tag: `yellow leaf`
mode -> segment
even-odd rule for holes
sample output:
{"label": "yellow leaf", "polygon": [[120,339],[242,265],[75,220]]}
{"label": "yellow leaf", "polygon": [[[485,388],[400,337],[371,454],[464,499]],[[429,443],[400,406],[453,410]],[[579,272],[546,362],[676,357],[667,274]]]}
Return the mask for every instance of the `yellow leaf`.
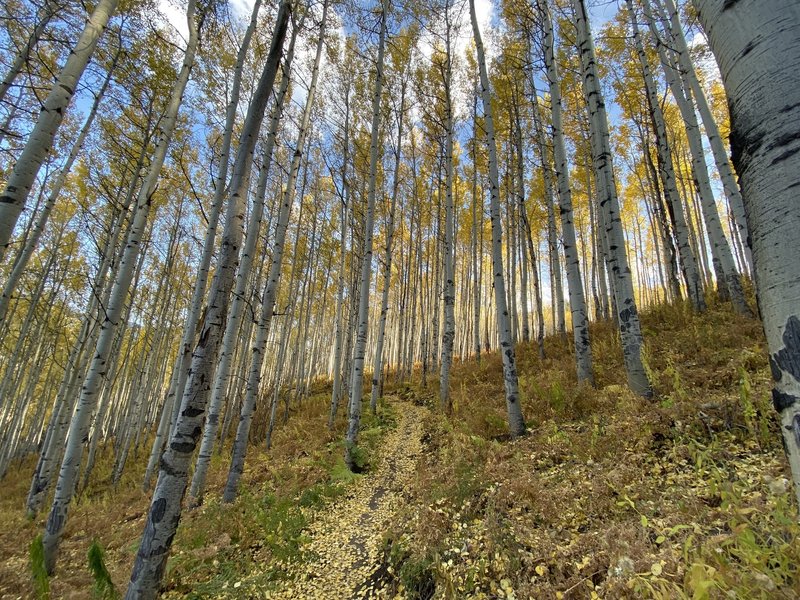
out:
{"label": "yellow leaf", "polygon": [[662,574],[663,570],[662,565],[659,563],[653,563],[651,566],[651,573],[655,576],[659,576]]}

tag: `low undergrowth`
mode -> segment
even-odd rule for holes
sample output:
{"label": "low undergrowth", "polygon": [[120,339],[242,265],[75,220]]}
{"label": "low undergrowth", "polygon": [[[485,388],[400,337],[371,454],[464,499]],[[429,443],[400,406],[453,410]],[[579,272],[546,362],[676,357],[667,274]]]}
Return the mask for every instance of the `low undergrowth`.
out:
{"label": "low undergrowth", "polygon": [[[651,404],[627,391],[618,340],[608,323],[592,328],[596,387],[576,383],[569,341],[559,338],[546,340],[547,358],[540,362],[534,344],[521,344],[518,353],[522,406],[530,428],[527,435],[511,442],[507,439],[500,359],[497,355],[484,356],[480,364],[462,363],[453,371],[454,415],[449,419],[432,413],[427,422],[426,451],[415,493],[420,503],[386,537],[386,560],[394,591],[410,598],[797,598],[800,588],[800,530],[777,423],[769,402],[770,375],[760,324],[714,304],[704,316],[696,316],[683,306],[664,306],[643,315],[647,365],[658,396]],[[418,392],[434,400],[435,388]]]}
{"label": "low undergrowth", "polygon": [[[343,460],[344,409],[340,410],[333,433],[327,427],[330,391],[322,389],[293,408],[288,421],[275,427],[272,449],[265,453],[262,443],[250,447],[237,501],[229,505],[220,503],[230,457],[229,443],[211,459],[204,505],[191,511],[185,508],[164,577],[164,598],[244,597],[247,584],[264,590],[282,579],[284,564],[304,559],[304,529],[315,513],[342,495],[359,476],[348,471]],[[47,512],[30,521],[24,517],[24,501],[34,464],[28,460],[3,480],[3,493],[0,499],[0,597],[65,598],[111,598],[125,590],[150,502],[150,494],[140,490],[144,466],[142,458],[132,460],[117,487],[111,485],[113,454],[108,446],[99,450],[95,476],[80,500],[72,505],[55,575],[49,579],[43,571],[40,535]],[[395,424],[394,407],[382,399],[377,416],[364,412],[358,451],[361,469],[368,471],[379,461],[377,450],[385,433]],[[138,452],[146,452],[153,440],[144,440]]]}

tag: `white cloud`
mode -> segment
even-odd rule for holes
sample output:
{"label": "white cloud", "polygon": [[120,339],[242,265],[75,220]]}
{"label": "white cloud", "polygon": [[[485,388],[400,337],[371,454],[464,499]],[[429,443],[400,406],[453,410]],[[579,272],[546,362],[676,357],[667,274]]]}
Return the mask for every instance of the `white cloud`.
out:
{"label": "white cloud", "polygon": [[185,43],[188,39],[188,28],[186,16],[186,5],[182,3],[181,6],[177,6],[169,0],[159,0],[158,5],[158,11],[164,24],[170,26],[179,34]]}

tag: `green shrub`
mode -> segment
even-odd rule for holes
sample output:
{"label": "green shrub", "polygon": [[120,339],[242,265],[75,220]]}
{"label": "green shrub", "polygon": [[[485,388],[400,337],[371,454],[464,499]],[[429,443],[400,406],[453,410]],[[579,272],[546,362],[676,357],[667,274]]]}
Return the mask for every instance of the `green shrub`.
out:
{"label": "green shrub", "polygon": [[42,600],[46,600],[50,598],[49,583],[49,577],[44,562],[44,553],[42,536],[40,533],[32,542],[30,546],[30,558],[33,581],[36,597]]}

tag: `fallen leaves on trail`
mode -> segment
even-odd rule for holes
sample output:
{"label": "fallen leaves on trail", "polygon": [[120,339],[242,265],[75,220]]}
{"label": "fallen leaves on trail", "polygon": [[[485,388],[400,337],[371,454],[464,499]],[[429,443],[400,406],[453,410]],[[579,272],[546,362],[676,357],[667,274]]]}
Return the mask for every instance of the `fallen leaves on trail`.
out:
{"label": "fallen leaves on trail", "polygon": [[387,434],[382,446],[381,459],[376,469],[364,475],[348,489],[348,493],[323,511],[319,512],[305,532],[308,542],[302,549],[309,558],[306,562],[287,565],[288,574],[277,590],[267,593],[270,599],[287,599],[310,598],[318,599],[367,598],[384,597],[380,573],[376,573],[381,564],[383,532],[388,529],[396,518],[398,510],[406,505],[406,490],[411,487],[416,471],[416,464],[421,452],[422,416],[425,410],[405,402],[399,412],[399,422],[397,428]]}

